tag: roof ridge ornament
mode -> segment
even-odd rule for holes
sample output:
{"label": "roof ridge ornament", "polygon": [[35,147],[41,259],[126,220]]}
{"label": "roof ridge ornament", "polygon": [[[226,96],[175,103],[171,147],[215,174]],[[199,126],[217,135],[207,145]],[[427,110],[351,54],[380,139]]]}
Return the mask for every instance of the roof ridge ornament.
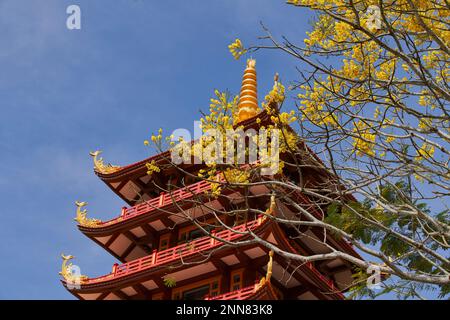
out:
{"label": "roof ridge ornament", "polygon": [[274,251],[272,250],[270,250],[269,255],[269,261],[267,266],[266,281],[270,281],[272,274],[273,263],[273,259]]}
{"label": "roof ridge ornament", "polygon": [[267,208],[263,216],[263,221],[269,218],[267,217],[269,216],[274,216],[274,215],[276,208],[276,199],[275,194],[272,194],[270,198],[270,203],[269,208]]}
{"label": "roof ridge ornament", "polygon": [[266,284],[270,283],[270,280],[272,275],[273,263],[273,258],[274,252],[275,251],[271,250],[269,252],[269,260],[267,265],[267,269],[266,276],[261,278],[259,282],[256,286],[256,291],[260,289]]}
{"label": "roof ridge ornament", "polygon": [[62,263],[61,270],[59,273],[64,279],[67,283],[69,289],[69,286],[73,287],[74,285],[78,285],[88,280],[88,277],[84,275],[79,274],[76,271],[74,274],[73,270],[75,266],[71,263],[67,263],[74,258],[76,258],[74,256],[61,254],[62,259],[63,259]]}
{"label": "roof ridge ornament", "polygon": [[116,172],[122,168],[120,166],[116,166],[109,164],[109,163],[105,165],[102,157],[97,157],[103,152],[98,150],[97,151],[88,153],[93,157],[94,165],[94,170],[99,173],[104,174],[110,174]]}
{"label": "roof ridge ornament", "polygon": [[102,222],[101,220],[97,219],[93,219],[87,218],[87,209],[81,210],[89,203],[85,202],[75,201],[77,208],[76,218],[74,218],[75,222],[76,220],[80,226],[87,227],[98,227]]}

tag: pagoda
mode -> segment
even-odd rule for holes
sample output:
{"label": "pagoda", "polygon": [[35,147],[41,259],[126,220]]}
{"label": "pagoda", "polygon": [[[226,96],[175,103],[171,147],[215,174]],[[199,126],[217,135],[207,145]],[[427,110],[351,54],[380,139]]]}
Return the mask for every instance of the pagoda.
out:
{"label": "pagoda", "polygon": [[[118,259],[119,263],[114,264],[104,276],[92,277],[79,274],[69,261],[74,257],[62,255],[63,261],[61,272],[62,283],[76,298],[84,300],[124,300],[128,299],[145,300],[272,300],[276,299],[325,300],[335,300],[346,299],[343,294],[352,282],[353,265],[339,258],[329,260],[303,263],[288,260],[270,250],[260,242],[250,241],[255,235],[287,252],[305,255],[322,254],[337,250],[359,257],[350,244],[329,234],[324,235],[324,229],[313,227],[303,228],[304,237],[291,237],[292,231],[289,226],[274,222],[270,217],[284,216],[293,209],[278,201],[263,184],[244,188],[223,188],[219,196],[209,196],[212,186],[207,180],[194,178],[205,166],[201,164],[182,164],[178,166],[167,166],[148,175],[148,164],[157,164],[159,168],[170,161],[169,151],[163,152],[133,164],[121,167],[105,164],[98,151],[92,153],[95,174],[128,205],[120,210],[117,216],[108,221],[87,218],[86,202],[76,202],[78,227],[81,232]],[[266,110],[259,111],[258,105],[255,61],[250,59],[244,72],[237,113],[238,123],[241,127],[252,128],[270,123],[271,117]],[[250,206],[265,213],[260,215],[232,216],[226,214],[227,210],[239,208],[244,209]],[[326,179],[326,173],[312,169],[305,172],[303,179],[312,182]],[[299,203],[308,204],[312,200],[300,193],[287,195]],[[321,161],[308,148],[310,155],[307,161]],[[321,213],[311,207],[314,215],[320,217]],[[272,102],[272,110],[277,108],[276,103]]]}

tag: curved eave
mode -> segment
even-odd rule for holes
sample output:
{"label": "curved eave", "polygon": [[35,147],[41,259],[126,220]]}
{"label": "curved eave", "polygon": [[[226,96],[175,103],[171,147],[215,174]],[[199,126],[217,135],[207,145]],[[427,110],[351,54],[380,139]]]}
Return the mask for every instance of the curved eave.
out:
{"label": "curved eave", "polygon": [[[109,274],[96,278],[89,279],[90,283],[81,283],[79,288],[75,289],[69,289],[65,280],[61,280],[66,289],[73,294],[79,297],[79,294],[92,293],[103,291],[113,290],[118,287],[125,286],[130,283],[136,283],[151,280],[152,276],[159,274],[163,271],[167,271],[169,266],[175,268],[172,270],[185,269],[189,267],[185,265],[179,265],[180,259],[178,257],[165,263],[161,263],[156,265],[150,265],[146,268],[141,270],[120,276],[114,276]],[[188,263],[190,262],[195,264],[195,261],[201,261],[204,257],[205,251],[197,251],[184,257],[183,258],[183,262]],[[260,224],[252,227],[254,233],[260,236],[264,235],[270,225],[270,221],[266,220],[262,220]],[[222,251],[224,252],[227,250],[223,250],[224,243],[219,243],[214,247],[212,247],[206,251],[214,251],[214,255],[216,255]],[[251,236],[245,234],[237,237],[232,241],[242,241],[247,239]]]}
{"label": "curved eave", "polygon": [[[104,294],[108,295],[123,288],[129,287],[133,285],[150,281],[153,279],[159,278],[169,270],[175,272],[188,269],[189,265],[179,265],[179,259],[160,264],[129,274],[114,278],[114,276],[108,275],[91,279],[92,283],[82,283],[79,289],[69,290],[72,294],[79,298],[85,299],[86,296]],[[302,285],[308,283],[305,288],[315,287],[316,298],[323,299],[334,299],[338,300],[345,299],[340,289],[335,286],[333,281],[322,274],[311,264],[301,264],[297,267],[288,263],[285,259],[280,256],[276,255],[274,259],[272,280],[275,282],[277,277],[282,279],[285,272],[292,273],[292,281],[296,281]],[[271,222],[267,219],[260,224],[256,226],[254,232],[267,241],[277,244],[284,250],[294,253],[299,252],[290,243],[279,225]],[[214,252],[213,256],[220,259],[231,254],[229,250],[224,250],[223,243],[214,248],[211,248]],[[198,257],[204,257],[205,251],[200,251],[183,258],[183,261],[188,262],[198,261]],[[234,240],[244,240],[248,238],[248,235],[242,235]],[[195,265],[199,266],[208,264],[210,260]],[[258,247],[258,244],[252,244],[248,248]],[[254,296],[250,299],[260,299],[261,297]],[[67,283],[63,280],[63,284],[67,289]],[[174,269],[168,269],[171,265]]]}
{"label": "curved eave", "polygon": [[[153,220],[159,216],[167,215],[167,211],[178,209],[178,204],[172,203],[164,206],[142,214],[136,215],[126,219],[122,220],[118,220],[113,223],[106,224],[102,226],[91,227],[78,225],[78,229],[84,234],[89,237],[108,236],[120,231],[127,230],[137,227],[141,226],[143,224]],[[182,209],[189,209],[188,207],[181,205]]]}
{"label": "curved eave", "polygon": [[136,173],[141,170],[146,170],[145,164],[152,161],[152,160],[156,161],[160,161],[166,158],[170,158],[170,151],[165,151],[165,152],[158,154],[152,156],[145,159],[129,165],[122,167],[116,171],[111,173],[104,173],[94,170],[95,174],[101,179],[106,182],[112,180],[120,180],[120,178],[126,176]]}
{"label": "curved eave", "polygon": [[[134,232],[134,236],[139,237],[136,230],[143,232],[145,236],[149,237],[157,232],[156,225],[163,225],[167,228],[183,222],[177,215],[171,215],[167,212],[177,212],[180,207],[189,212],[194,204],[190,202],[188,197],[181,203],[175,203],[171,200],[162,206],[147,212],[143,211],[139,214],[120,220],[114,221],[114,223],[108,223],[103,226],[90,227],[78,225],[79,230],[85,235],[101,246],[121,261],[129,261],[126,257],[121,255],[121,251],[117,248],[113,249],[113,244],[118,245],[118,236],[122,235],[123,241],[127,242],[127,245],[124,244],[124,248],[129,246],[133,241],[133,236],[129,234]],[[345,252],[359,259],[363,259],[353,248],[353,246],[343,239],[337,239],[328,234],[327,238],[330,243],[341,251]],[[222,208],[219,201],[213,199],[208,203],[208,207],[220,210]],[[198,209],[196,215],[198,217],[203,214],[206,214],[209,210]],[[300,196],[297,200],[303,203],[308,203],[306,198]],[[268,190],[258,190],[253,194],[264,194]],[[322,238],[324,234],[318,234],[317,238]],[[320,229],[314,229],[316,234],[319,233]],[[230,196],[231,191],[226,194]],[[200,189],[201,193],[204,189]],[[150,228],[152,230],[145,230]]]}
{"label": "curved eave", "polygon": [[263,287],[256,291],[256,292],[245,299],[243,300],[279,300],[279,298],[270,283],[271,282],[266,282],[263,286]]}
{"label": "curved eave", "polygon": [[[336,287],[334,283],[331,279],[324,276],[314,267],[312,263],[299,263],[299,265],[297,268],[293,268],[293,273],[297,270],[302,272],[308,276],[308,278],[312,283],[316,284],[319,289],[326,293],[323,297],[327,296],[332,299],[340,300],[345,298],[342,293],[343,291]],[[292,240],[288,239],[286,235],[281,226],[277,224],[273,224],[272,230],[277,243],[281,247],[285,250],[294,254],[298,253],[303,254],[299,250],[294,247],[291,242]],[[285,268],[290,268],[289,264],[283,262]]]}
{"label": "curved eave", "polygon": [[[94,227],[78,225],[80,231],[89,237],[99,237],[112,235],[113,233],[131,229],[156,220],[166,218],[172,224],[179,222],[180,218],[175,221],[170,220],[169,213],[174,213],[174,219],[179,209],[188,210],[193,209],[196,203],[192,202],[192,198],[202,196],[205,190],[210,190],[210,183],[206,181],[200,181],[187,187],[179,189],[170,194],[163,195],[153,199],[149,202],[143,203],[131,208],[138,208],[128,216],[118,216],[111,220],[103,223]],[[204,203],[215,209],[221,202],[214,198],[210,198]],[[239,190],[226,190],[221,194],[226,196],[239,195]],[[200,210],[198,211],[206,212],[210,210]],[[151,204],[152,200],[156,204]],[[166,228],[171,226],[165,226]]]}

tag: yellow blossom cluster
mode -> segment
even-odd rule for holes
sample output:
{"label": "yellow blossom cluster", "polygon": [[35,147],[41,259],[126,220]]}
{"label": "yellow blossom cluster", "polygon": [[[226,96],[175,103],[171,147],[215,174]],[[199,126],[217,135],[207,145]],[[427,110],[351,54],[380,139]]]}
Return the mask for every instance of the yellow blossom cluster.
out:
{"label": "yellow blossom cluster", "polygon": [[432,120],[428,118],[421,118],[419,122],[418,127],[423,130],[429,130],[432,126]]}
{"label": "yellow blossom cluster", "polygon": [[[157,135],[153,134],[151,136],[151,141],[156,144],[160,142],[161,142],[162,138],[162,130],[163,132],[162,128],[160,128]],[[145,140],[144,143],[144,145],[148,145],[149,144],[148,140]]]}
{"label": "yellow blossom cluster", "polygon": [[[206,194],[211,196],[214,198],[216,198],[221,194],[222,190],[222,186],[220,182],[222,178],[222,174],[218,174],[217,169],[217,168],[214,164],[207,169],[200,169],[197,175],[198,175],[199,178],[204,179],[210,181],[210,184],[211,188],[210,191],[205,191]],[[211,182],[212,181],[218,181],[216,182]]]}
{"label": "yellow blossom cluster", "polygon": [[281,134],[280,141],[280,152],[282,153],[290,151],[295,150],[298,142],[299,138],[297,134],[290,130],[283,130]]}
{"label": "yellow blossom cluster", "polygon": [[231,168],[227,168],[223,173],[223,175],[226,181],[230,183],[237,184],[244,184],[249,183],[250,174],[249,171],[243,169]]}
{"label": "yellow blossom cluster", "polygon": [[210,182],[211,188],[209,192],[207,190],[207,194],[215,198],[217,198],[221,194],[222,190],[222,186],[221,182],[226,182],[232,184],[244,184],[249,183],[250,174],[249,171],[242,168],[226,168],[222,173],[218,173],[216,166],[214,166],[208,169],[201,169],[198,174],[199,177],[210,181],[217,181],[215,182]]}
{"label": "yellow blossom cluster", "polygon": [[295,115],[295,111],[293,110],[292,109],[289,113],[285,112],[280,113],[276,115],[272,115],[271,118],[272,122],[276,124],[287,125],[288,125],[296,121],[297,121],[297,117]]}
{"label": "yellow blossom cluster", "polygon": [[225,130],[233,127],[233,125],[237,119],[237,112],[238,96],[231,97],[228,93],[215,90],[215,97],[210,99],[209,114],[205,115],[200,119],[201,125],[202,130],[205,131],[211,129],[218,129]]}
{"label": "yellow blossom cluster", "polygon": [[389,59],[391,60],[383,61],[381,64],[378,71],[376,71],[376,77],[381,80],[387,81],[392,77],[393,77],[396,65],[396,59]]}
{"label": "yellow blossom cluster", "polygon": [[[310,8],[319,14],[304,42],[306,55],[313,55],[317,57],[336,57],[331,66],[324,64],[320,65],[324,70],[315,73],[307,85],[300,86],[302,93],[298,95],[303,120],[318,126],[352,135],[352,145],[357,156],[374,156],[376,152],[385,151],[381,155],[406,143],[400,129],[418,121],[418,128],[422,133],[429,134],[436,131],[436,125],[450,133],[449,128],[445,121],[438,123],[429,119],[436,118],[444,119],[447,113],[437,113],[444,108],[437,98],[444,96],[450,82],[449,52],[450,44],[450,11],[447,0],[430,1],[426,0],[360,0],[353,2],[342,0],[288,0],[289,4]],[[369,10],[371,6],[383,6],[380,27],[374,28],[369,27]],[[431,145],[424,143],[417,152],[416,161],[432,158],[436,149]],[[385,143],[397,143],[376,151],[376,141],[379,136],[380,148]],[[370,111],[377,105],[374,114]],[[403,121],[395,121],[401,117]]]}
{"label": "yellow blossom cluster", "polygon": [[355,125],[353,130],[354,134],[353,139],[353,146],[354,150],[358,156],[373,156],[376,154],[374,149],[376,137],[375,133],[370,129],[366,123],[362,121],[358,121]]}
{"label": "yellow blossom cluster", "polygon": [[327,48],[333,44],[328,40],[329,37],[334,31],[332,27],[332,18],[323,14],[316,23],[314,27],[312,32],[307,32],[308,37],[304,41],[307,47],[311,47],[317,45]]}
{"label": "yellow blossom cluster", "polygon": [[416,161],[418,161],[419,162],[424,160],[425,159],[429,159],[433,158],[433,157],[435,150],[434,146],[429,144],[425,142],[426,143],[423,143],[419,150],[417,152]]}
{"label": "yellow blossom cluster", "polygon": [[395,141],[397,139],[393,136],[388,136],[385,140],[386,143],[390,143]]}
{"label": "yellow blossom cluster", "polygon": [[147,173],[147,175],[151,175],[155,172],[157,172],[157,173],[161,171],[161,169],[156,165],[155,160],[153,160],[149,163],[146,163]]}
{"label": "yellow blossom cluster", "polygon": [[236,39],[235,41],[228,46],[229,50],[235,59],[237,60],[248,51],[243,47],[243,45],[240,39]]}
{"label": "yellow blossom cluster", "polygon": [[[201,128],[204,135],[190,147],[192,155],[198,155],[202,154],[205,164],[211,167],[215,165],[220,154],[216,154],[214,147],[211,152],[205,153],[202,151],[209,145],[216,144],[225,146],[227,142],[227,131],[234,129],[233,125],[237,122],[237,114],[238,96],[231,97],[228,93],[215,90],[215,97],[210,100],[209,113],[203,115],[203,116],[200,120],[201,124]],[[208,130],[216,130],[222,134],[222,141],[215,141],[216,137],[207,135]]]}
{"label": "yellow blossom cluster", "polygon": [[351,33],[353,29],[350,25],[344,22],[339,22],[341,21],[334,23],[334,30],[336,34],[334,38],[335,41],[340,42],[344,42],[348,40],[351,36]]}
{"label": "yellow blossom cluster", "polygon": [[311,88],[302,84],[301,88],[306,92],[302,94],[298,94],[298,98],[301,99],[300,111],[303,113],[302,120],[308,120],[314,124],[318,126],[325,125],[329,125],[333,126],[337,124],[337,119],[335,115],[325,109],[325,105],[327,101],[331,99],[331,95],[326,88],[326,83],[315,82],[313,87]]}
{"label": "yellow blossom cluster", "polygon": [[266,95],[265,100],[266,104],[270,104],[272,102],[280,103],[280,104],[284,102],[285,98],[285,88],[282,84],[281,82],[277,81],[276,80],[271,91]]}

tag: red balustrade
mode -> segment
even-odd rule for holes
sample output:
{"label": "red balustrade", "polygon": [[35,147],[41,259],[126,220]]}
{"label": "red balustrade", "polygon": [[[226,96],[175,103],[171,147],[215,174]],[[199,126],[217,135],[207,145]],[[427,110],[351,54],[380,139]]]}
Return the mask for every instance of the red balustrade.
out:
{"label": "red balustrade", "polygon": [[148,213],[178,201],[185,200],[189,199],[193,197],[211,189],[211,184],[206,181],[201,181],[174,191],[170,193],[163,193],[158,197],[149,200],[129,208],[123,208],[120,216],[107,221],[104,221],[98,224],[98,226],[113,224],[113,223],[129,219],[133,217]]}
{"label": "red balustrade", "polygon": [[[160,265],[182,258],[186,258],[196,253],[206,251],[220,246],[225,243],[208,236],[206,236],[187,243],[186,243],[161,251],[154,250],[152,254],[148,256],[126,263],[119,265],[115,264],[111,273],[107,275],[95,278],[88,279],[86,283],[100,282],[111,278],[115,279]],[[232,241],[246,234],[247,231],[252,230],[261,225],[264,221],[261,216],[258,219],[231,229],[232,230],[225,230],[215,233],[215,237],[228,241]]]}
{"label": "red balustrade", "polygon": [[257,291],[259,287],[258,283],[254,284],[254,285],[244,288],[227,293],[212,297],[208,297],[204,299],[206,300],[244,300],[248,298],[252,295]]}
{"label": "red balustrade", "polygon": [[[181,244],[177,246],[161,251],[154,250],[151,255],[123,264],[115,264],[111,273],[103,276],[88,279],[85,283],[95,283],[118,278],[138,272],[182,258],[184,259],[196,253],[204,252],[223,245],[224,243],[209,236],[205,236],[188,243]],[[258,219],[236,227],[230,230],[225,230],[215,233],[213,231],[213,236],[230,242],[242,236],[249,230],[253,230],[262,224],[264,220],[262,215]],[[260,285],[256,284],[251,286],[217,296],[208,298],[205,300],[243,300],[255,293]],[[314,267],[313,263],[309,262],[305,264],[307,268],[311,270],[314,275],[323,282],[327,284],[330,288],[338,294],[342,295],[335,286],[332,280],[324,276]]]}
{"label": "red balustrade", "polygon": [[[336,291],[338,290],[335,286],[333,280],[325,276],[317,270],[317,269],[312,262],[306,262],[305,264],[307,268],[311,270],[315,276],[321,280],[321,281],[326,283],[331,289]],[[306,251],[300,246],[294,242],[290,244],[293,250],[298,252],[303,255],[307,255]]]}
{"label": "red balustrade", "polygon": [[319,278],[324,282],[330,287],[333,289],[335,288],[334,283],[331,279],[325,276],[318,271],[311,262],[307,262],[306,264],[309,269]]}
{"label": "red balustrade", "polygon": [[[195,196],[205,192],[211,190],[211,183],[203,180],[196,183],[179,189],[169,193],[163,193],[158,197],[149,200],[129,208],[122,208],[120,216],[107,221],[100,222],[98,226],[113,224],[117,222],[129,219],[133,217],[148,213],[165,206],[179,201],[193,198]],[[226,181],[220,174],[216,175],[221,183]],[[251,165],[244,165],[243,168],[246,168]],[[260,162],[259,160],[252,164],[252,165]]]}

